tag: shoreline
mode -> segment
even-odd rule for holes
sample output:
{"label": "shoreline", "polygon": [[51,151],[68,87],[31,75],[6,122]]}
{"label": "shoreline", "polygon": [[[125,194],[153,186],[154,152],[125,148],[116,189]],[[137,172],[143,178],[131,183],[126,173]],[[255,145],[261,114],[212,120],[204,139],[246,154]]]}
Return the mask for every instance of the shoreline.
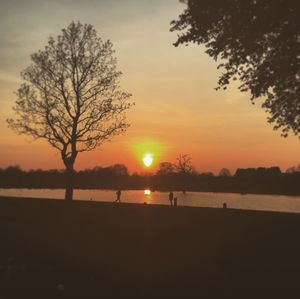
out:
{"label": "shoreline", "polygon": [[[128,202],[123,201],[119,203],[117,203],[114,201],[91,200],[73,199],[71,205],[86,205],[84,204],[101,205],[115,207],[121,206],[150,207],[168,209],[194,209],[221,210],[226,210],[239,212],[244,213],[242,212],[249,213],[247,212],[254,213],[270,213],[292,215],[300,215],[300,212],[287,211],[267,210],[249,209],[233,208],[229,206],[225,209],[222,206],[218,207],[200,206],[178,205],[176,207],[172,206],[172,208],[167,202],[166,204],[152,203],[140,202],[142,203]],[[22,201],[35,202],[59,202],[63,206],[67,205],[64,199],[54,198],[32,197],[10,196],[6,196],[0,195],[0,205],[2,200]]]}

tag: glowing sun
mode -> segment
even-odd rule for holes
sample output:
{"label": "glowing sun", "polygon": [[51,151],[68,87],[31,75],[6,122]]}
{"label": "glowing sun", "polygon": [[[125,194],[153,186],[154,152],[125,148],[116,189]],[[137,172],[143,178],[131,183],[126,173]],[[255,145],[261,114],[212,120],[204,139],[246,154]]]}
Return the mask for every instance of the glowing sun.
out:
{"label": "glowing sun", "polygon": [[143,158],[143,162],[146,167],[150,167],[151,166],[153,162],[153,158],[151,154],[145,154]]}

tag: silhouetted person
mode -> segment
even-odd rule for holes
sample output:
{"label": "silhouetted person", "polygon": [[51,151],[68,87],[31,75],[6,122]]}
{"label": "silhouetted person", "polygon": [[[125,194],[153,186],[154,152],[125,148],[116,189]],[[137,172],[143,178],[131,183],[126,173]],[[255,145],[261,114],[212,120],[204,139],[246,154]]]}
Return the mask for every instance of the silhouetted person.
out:
{"label": "silhouetted person", "polygon": [[121,202],[120,197],[121,199],[121,190],[118,190],[116,193],[116,195],[117,197],[115,202]]}
{"label": "silhouetted person", "polygon": [[226,209],[227,207],[227,203],[223,203],[223,209]]}
{"label": "silhouetted person", "polygon": [[169,193],[169,199],[171,207],[173,205],[173,201],[174,195],[172,191]]}

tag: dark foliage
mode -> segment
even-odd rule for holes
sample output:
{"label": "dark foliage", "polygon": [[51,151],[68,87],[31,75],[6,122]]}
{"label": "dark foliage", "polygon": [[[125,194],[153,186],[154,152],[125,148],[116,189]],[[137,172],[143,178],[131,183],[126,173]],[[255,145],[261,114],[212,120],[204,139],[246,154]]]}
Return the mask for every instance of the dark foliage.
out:
{"label": "dark foliage", "polygon": [[242,91],[250,91],[252,101],[258,98],[264,98],[262,107],[269,112],[268,122],[274,123],[274,129],[282,129],[282,135],[286,137],[290,131],[299,136],[300,131],[300,17],[300,6],[298,0],[251,0],[247,1],[227,0],[183,0],[188,5],[184,12],[180,15],[178,20],[172,22],[171,30],[181,32],[175,45],[192,43],[203,44],[206,48],[206,53],[216,60],[221,59],[219,66],[222,70],[217,87],[226,89],[231,80],[240,80],[241,84],[239,88]]}

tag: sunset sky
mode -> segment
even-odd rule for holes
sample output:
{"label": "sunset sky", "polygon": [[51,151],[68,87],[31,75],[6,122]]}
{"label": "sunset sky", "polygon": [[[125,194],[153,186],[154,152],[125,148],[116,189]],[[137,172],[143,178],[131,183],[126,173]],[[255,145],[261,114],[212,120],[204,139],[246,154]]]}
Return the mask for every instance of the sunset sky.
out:
{"label": "sunset sky", "polygon": [[0,167],[19,164],[23,169],[48,168],[63,168],[59,153],[43,141],[32,142],[29,137],[19,136],[6,127],[6,119],[13,116],[11,108],[16,98],[14,94],[21,82],[19,73],[30,64],[30,55],[45,46],[50,35],[55,36],[73,20],[92,24],[103,39],[110,39],[114,46],[118,60],[118,67],[123,73],[121,88],[132,93],[132,99],[136,104],[127,115],[131,125],[126,134],[115,138],[110,142],[92,152],[79,154],[76,164],[76,169],[91,168],[95,166],[106,166],[116,163],[122,163],[128,166],[130,171],[144,172],[145,168],[142,164],[142,156],[148,152],[153,155],[153,169],[148,171],[154,171],[160,162],[167,161],[173,162],[178,154],[188,154],[192,157],[194,165],[199,172],[212,171],[216,174],[223,167],[229,168],[233,173],[237,167],[280,166],[282,170],[300,163],[300,142],[297,137],[291,136],[285,139],[280,136],[280,132],[272,130],[272,126],[266,122],[267,114],[261,109],[259,103],[253,106],[249,100],[249,95],[238,91],[236,85],[225,91],[215,91],[218,78],[217,64],[204,52],[204,48],[196,45],[183,46],[176,48],[171,44],[176,41],[176,33],[169,31],[170,21],[176,18],[186,6],[177,0],[91,0],[87,1],[61,0],[50,1],[40,0],[12,0],[8,1],[0,0],[0,99],[1,103],[0,118]]}

